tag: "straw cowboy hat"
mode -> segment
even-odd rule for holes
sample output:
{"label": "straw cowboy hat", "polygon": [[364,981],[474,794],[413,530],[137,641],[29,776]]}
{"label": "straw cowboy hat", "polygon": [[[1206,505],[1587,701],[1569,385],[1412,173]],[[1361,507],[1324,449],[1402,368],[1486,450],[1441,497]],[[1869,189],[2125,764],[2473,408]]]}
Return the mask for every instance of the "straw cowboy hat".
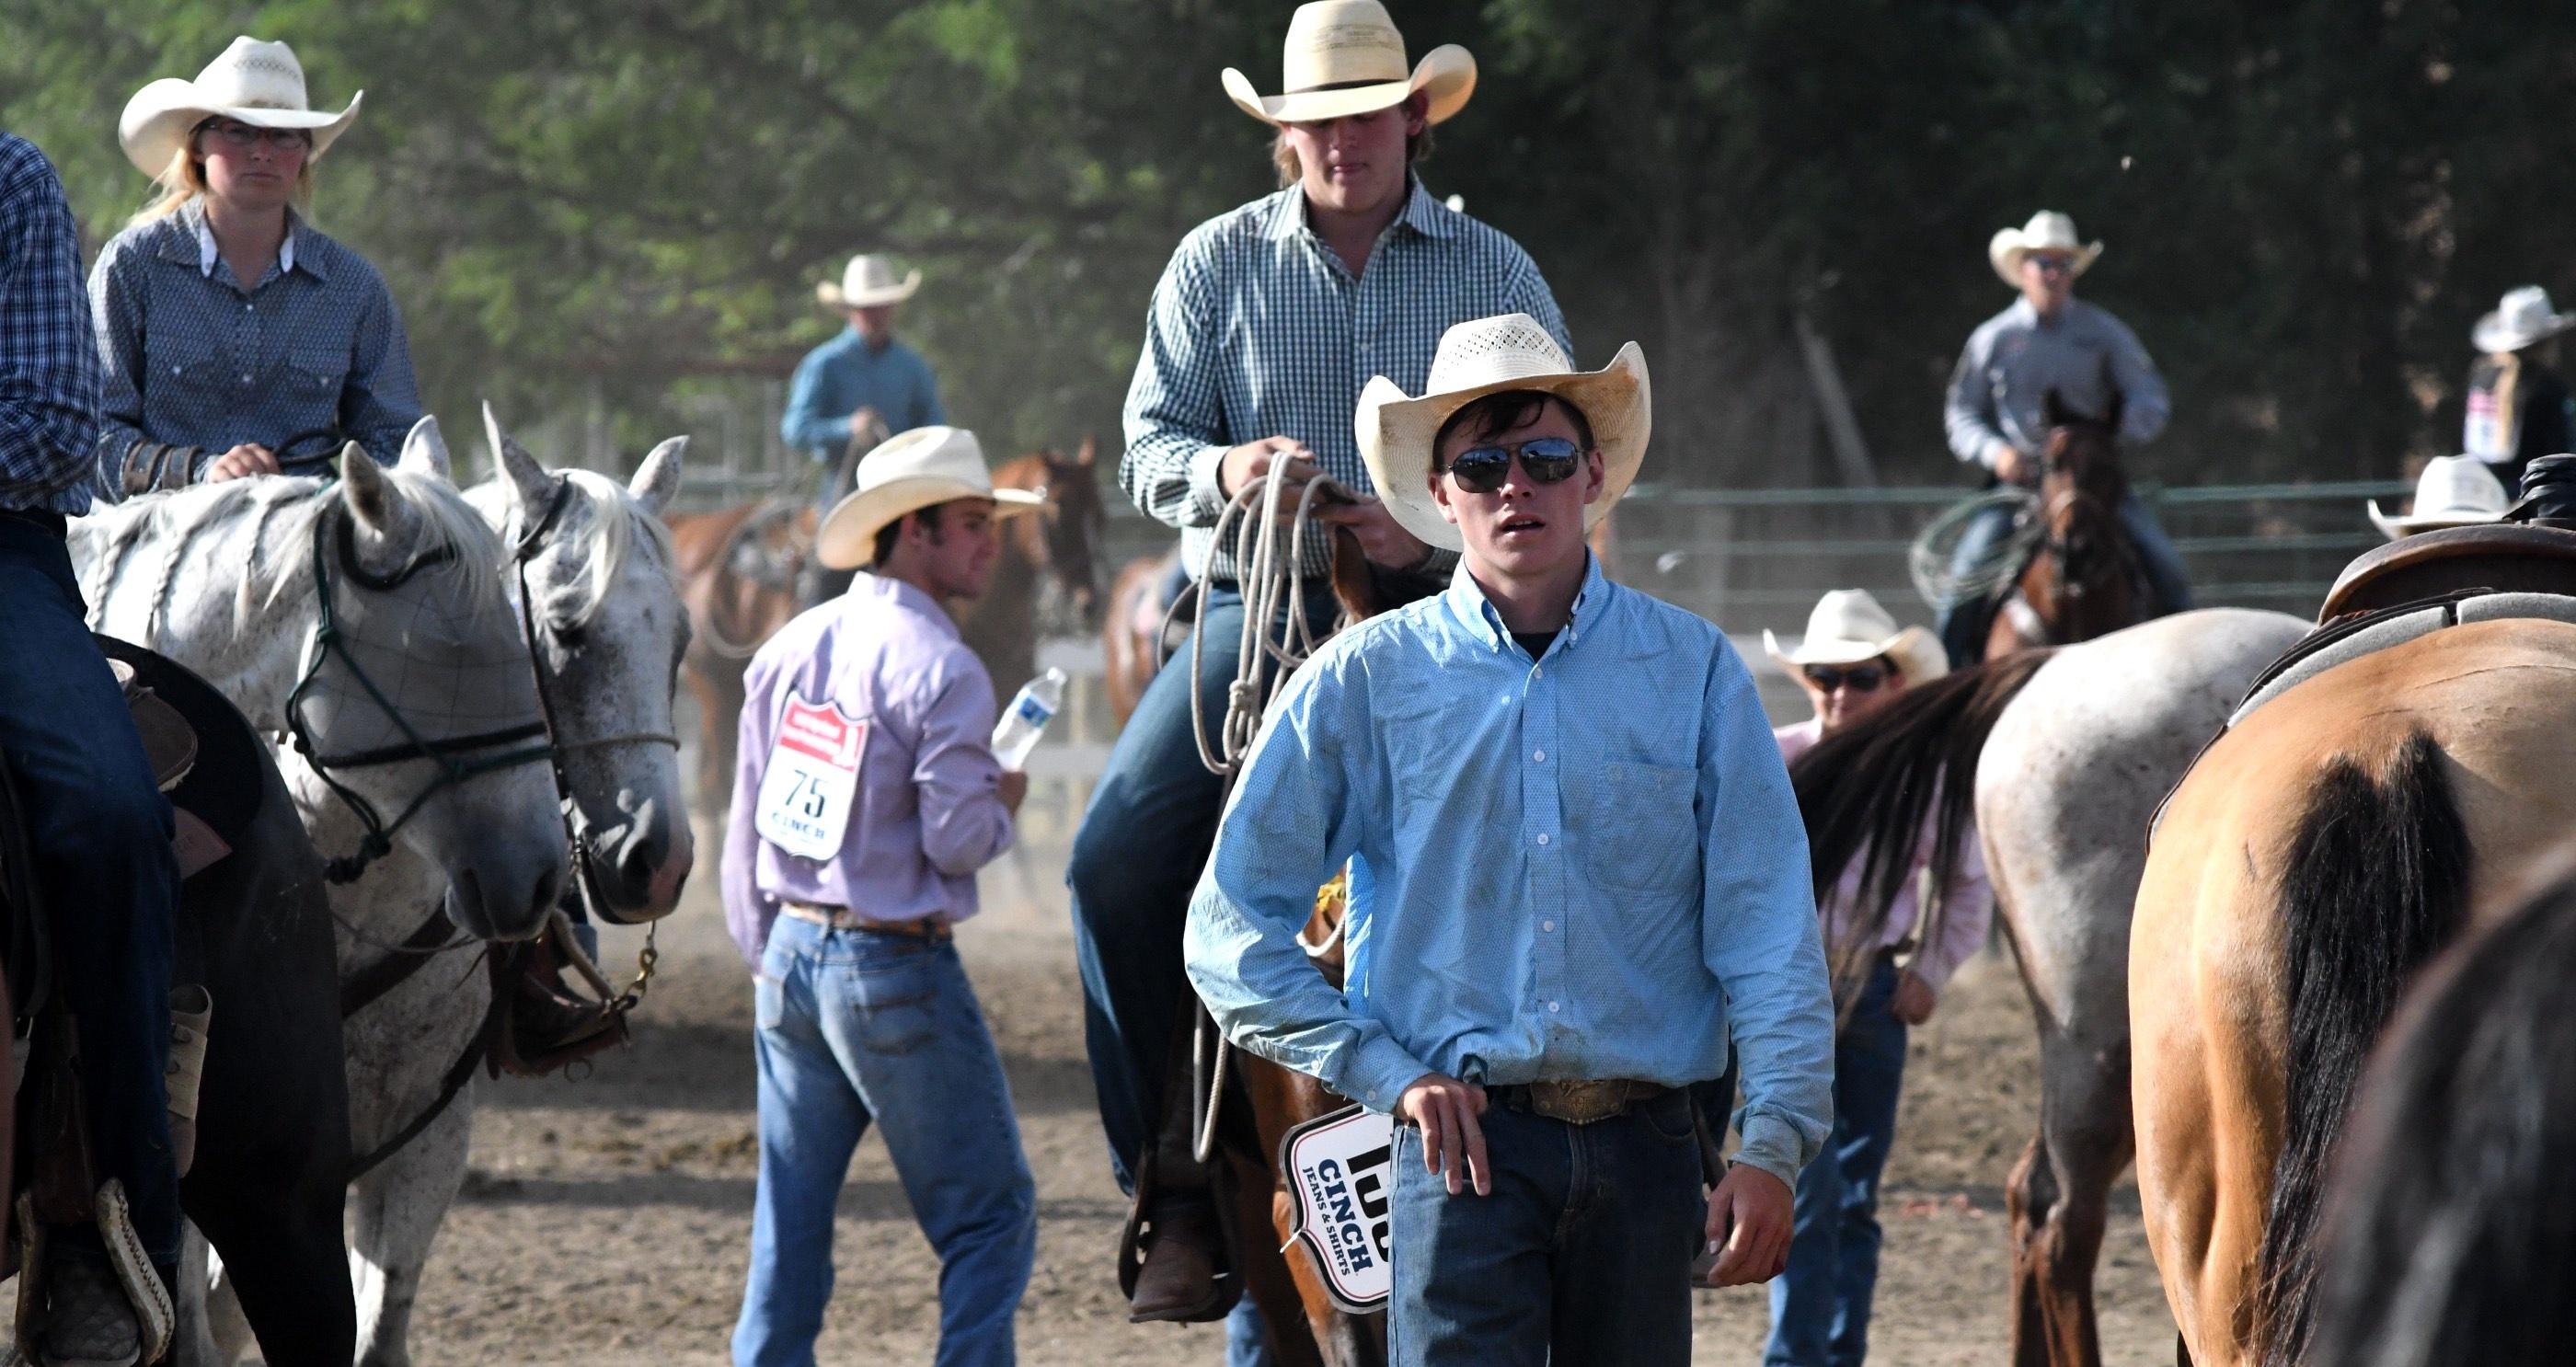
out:
{"label": "straw cowboy hat", "polygon": [[2102,242],[2081,243],[2072,218],[2061,212],[2043,210],[2035,213],[2024,227],[2000,229],[1990,241],[1989,258],[1998,276],[2017,290],[2021,287],[2019,272],[2023,258],[2033,251],[2060,251],[2073,255],[2072,276],[2081,276],[2104,250]]}
{"label": "straw cowboy hat", "polygon": [[862,253],[851,257],[840,282],[824,281],[816,285],[817,300],[823,305],[832,308],[864,308],[894,304],[910,298],[920,285],[921,275],[917,268],[898,281],[891,260],[883,255]]}
{"label": "straw cowboy hat", "polygon": [[1404,41],[1380,0],[1313,0],[1295,10],[1283,46],[1281,95],[1262,96],[1242,71],[1228,67],[1220,77],[1226,93],[1247,113],[1269,124],[1312,122],[1377,111],[1400,104],[1419,91],[1428,94],[1428,121],[1436,125],[1457,113],[1469,100],[1476,82],[1476,62],[1465,48],[1454,44],[1439,45],[1408,69]]}
{"label": "straw cowboy hat", "polygon": [[1428,544],[1454,550],[1464,548],[1459,529],[1443,517],[1428,488],[1434,441],[1444,421],[1477,398],[1504,391],[1531,390],[1556,395],[1583,412],[1605,461],[1604,492],[1586,511],[1586,530],[1598,524],[1634,481],[1650,435],[1650,385],[1641,350],[1632,342],[1624,345],[1607,367],[1580,373],[1543,326],[1527,314],[1516,313],[1456,324],[1443,333],[1428,374],[1425,395],[1411,399],[1387,376],[1372,377],[1360,396],[1355,415],[1356,441],[1380,499],[1402,527]]}
{"label": "straw cowboy hat", "polygon": [[2522,350],[2576,325],[2576,313],[2557,313],[2545,288],[2534,285],[2513,289],[2501,297],[2498,309],[2483,316],[2472,329],[2472,343],[2481,353],[2500,354]]}
{"label": "straw cowboy hat", "polygon": [[930,425],[898,434],[869,451],[857,465],[857,489],[834,506],[821,525],[817,538],[820,561],[830,569],[850,569],[866,565],[872,558],[878,530],[913,511],[957,499],[984,498],[994,500],[996,520],[1033,510],[1045,501],[1039,492],[994,488],[976,437],[966,429]]}
{"label": "straw cowboy hat", "polygon": [[1893,661],[1909,687],[1940,678],[1948,672],[1946,652],[1932,633],[1920,626],[1898,628],[1891,615],[1864,589],[1827,591],[1811,612],[1804,636],[1795,650],[1784,651],[1774,632],[1764,630],[1765,653],[1793,677],[1802,677],[1805,665],[1853,665],[1884,656]]}
{"label": "straw cowboy hat", "polygon": [[303,129],[312,135],[309,159],[317,161],[357,115],[364,92],[353,94],[346,108],[334,115],[310,109],[303,69],[288,44],[239,37],[192,81],[165,77],[149,83],[130,99],[119,121],[119,140],[130,161],[148,175],[158,177],[168,170],[199,122],[220,115],[260,128]]}
{"label": "straw cowboy hat", "polygon": [[2385,515],[2376,500],[2369,501],[2368,514],[2376,526],[2392,540],[2420,531],[2496,522],[2506,513],[2510,502],[2503,486],[2486,462],[2467,456],[2433,457],[2420,475],[2410,512],[2403,516]]}

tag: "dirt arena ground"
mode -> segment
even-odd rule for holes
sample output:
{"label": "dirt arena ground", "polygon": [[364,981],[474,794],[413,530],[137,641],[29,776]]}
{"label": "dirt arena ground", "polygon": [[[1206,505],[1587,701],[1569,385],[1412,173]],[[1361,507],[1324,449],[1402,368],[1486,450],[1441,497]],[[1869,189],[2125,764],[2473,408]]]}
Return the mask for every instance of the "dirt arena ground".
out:
{"label": "dirt arena ground", "polygon": [[[723,1363],[744,1272],[755,1169],[748,981],[723,934],[711,867],[663,933],[664,964],[633,1046],[581,1081],[510,1082],[485,1091],[465,1197],[447,1221],[419,1307],[414,1344],[423,1365],[643,1360],[660,1367]],[[1108,1260],[1122,1206],[1104,1163],[1080,1041],[1079,1000],[1060,883],[1062,844],[1043,835],[1024,857],[986,872],[986,915],[962,929],[959,940],[1006,1058],[1039,1191],[1042,1251],[1019,1322],[1022,1360],[1034,1364],[1214,1364],[1223,1356],[1218,1328],[1127,1325]],[[1987,1364],[2002,1360],[2006,1256],[2001,1181],[2029,1133],[2038,1096],[2026,1005],[2007,959],[1984,957],[1964,971],[1937,1021],[1914,1036],[1906,1104],[1884,1212],[1887,1238],[1872,1361],[1892,1364]],[[936,1339],[935,1262],[912,1222],[881,1145],[863,1144],[840,1203],[838,1283],[821,1359],[928,1363]],[[2118,1193],[2100,1284],[2105,1353],[2112,1364],[2170,1363],[2173,1333],[2140,1233],[2134,1189]],[[1698,1361],[1755,1363],[1767,1317],[1760,1292],[1701,1293],[1697,1310]]]}

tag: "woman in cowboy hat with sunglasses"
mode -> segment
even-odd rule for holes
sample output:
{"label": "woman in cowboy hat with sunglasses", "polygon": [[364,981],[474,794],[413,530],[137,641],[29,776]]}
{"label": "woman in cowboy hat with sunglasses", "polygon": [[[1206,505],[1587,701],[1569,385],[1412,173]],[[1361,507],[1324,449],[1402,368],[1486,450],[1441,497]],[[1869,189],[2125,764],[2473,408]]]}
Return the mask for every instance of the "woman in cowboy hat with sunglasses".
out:
{"label": "woman in cowboy hat with sunglasses", "polygon": [[[2020,228],[2002,228],[1989,242],[1989,265],[2021,298],[1977,328],[1959,359],[1948,389],[1943,421],[1955,456],[2003,485],[2037,485],[2048,436],[2046,406],[2052,392],[2073,413],[2107,414],[2116,395],[2121,406],[2119,441],[2124,450],[2144,444],[2162,432],[2170,411],[2165,383],[2135,334],[2109,311],[2074,298],[2076,280],[2101,256],[2101,242],[2084,243],[2068,215],[2043,209]],[[2191,606],[2187,570],[2146,504],[2133,491],[2118,511],[2142,564],[2154,601],[2150,616],[2180,611]],[[1966,576],[1980,572],[2012,530],[2012,509],[1989,506],[1964,529],[1953,551],[1953,566]],[[1937,629],[1952,663],[1964,665],[1979,657],[1986,627],[1983,603],[1958,603],[1943,608]]]}
{"label": "woman in cowboy hat with sunglasses", "polygon": [[[1344,631],[1290,678],[1245,763],[1187,920],[1189,975],[1231,1040],[1396,1119],[1388,1351],[1395,1367],[1548,1362],[1677,1367],[1690,1358],[1692,1253],[1706,1250],[1719,1286],[1773,1277],[1789,1249],[1791,1184],[1828,1130],[1832,1015],[1799,815],[1748,671],[1714,625],[1605,578],[1584,537],[1635,479],[1651,427],[1647,368],[1633,343],[1601,371],[1578,372],[1538,320],[1515,314],[1450,328],[1418,399],[1375,377],[1359,399],[1356,438],[1391,514],[1423,541],[1464,553],[1447,591]],[[1724,1073],[1730,1040],[1743,1066],[1742,1146],[1733,1167],[1706,1197],[1690,1089]],[[1299,941],[1316,886],[1348,859],[1353,873],[1345,989],[1319,975]]]}
{"label": "woman in cowboy hat with sunglasses", "polygon": [[[1934,854],[1929,831],[1916,851],[1904,889],[1874,916],[1861,908],[1866,849],[1820,893],[1820,915],[1843,1009],[1835,1040],[1832,1131],[1820,1155],[1799,1173],[1795,1196],[1795,1231],[1784,1273],[1771,1284],[1771,1328],[1765,1367],[1844,1367],[1864,1360],[1880,1243],[1876,1206],[1881,1173],[1892,1146],[1909,1028],[1927,1022],[1948,979],[1986,939],[1993,904],[1973,831],[1968,831],[1960,868],[1942,895],[1937,928],[1927,940],[1916,889]],[[1819,743],[1881,712],[1907,690],[1948,673],[1944,651],[1932,634],[1919,626],[1900,627],[1866,589],[1829,591],[1815,606],[1799,645],[1788,650],[1766,629],[1765,649],[1773,662],[1800,682],[1816,715],[1774,732],[1783,760],[1793,765]]]}
{"label": "woman in cowboy hat with sunglasses", "polygon": [[2507,292],[2495,310],[2481,317],[2472,330],[2472,343],[2481,354],[2472,367],[2466,399],[2463,452],[2489,465],[2510,498],[2518,493],[2524,470],[2533,458],[2568,451],[2576,424],[2576,399],[2556,370],[2560,335],[2576,325],[2576,313],[2557,312],[2546,289],[2532,284]]}
{"label": "woman in cowboy hat with sunglasses", "polygon": [[317,163],[356,119],[360,96],[334,115],[311,108],[302,69],[288,45],[240,37],[193,80],[157,79],[131,98],[120,121],[119,140],[130,161],[160,186],[159,197],[103,249],[89,280],[102,365],[102,429],[96,457],[97,491],[110,501],[149,491],[279,471],[282,463],[337,454],[338,440],[278,449],[292,439],[328,434],[358,442],[379,461],[391,465],[421,408],[400,316],[380,275],[366,260],[306,222]]}

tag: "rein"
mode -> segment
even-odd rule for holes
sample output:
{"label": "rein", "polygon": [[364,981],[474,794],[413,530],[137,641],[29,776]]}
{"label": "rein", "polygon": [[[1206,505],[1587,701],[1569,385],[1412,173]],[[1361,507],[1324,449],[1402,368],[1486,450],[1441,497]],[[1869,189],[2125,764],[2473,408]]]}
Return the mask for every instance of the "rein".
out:
{"label": "rein", "polygon": [[[364,586],[380,592],[396,588],[427,568],[455,560],[456,550],[445,546],[419,557],[390,576],[372,575],[357,563],[347,516],[327,511],[314,522],[313,551],[317,612],[306,667],[286,699],[285,714],[293,747],[324,784],[367,830],[354,854],[325,861],[325,879],[339,885],[355,881],[369,865],[391,852],[393,835],[434,795],[483,775],[551,757],[552,747],[543,743],[470,759],[461,757],[544,737],[548,730],[542,720],[481,732],[435,738],[424,737],[366,670],[348,646],[338,624],[326,537],[337,527],[340,571]],[[326,661],[334,656],[406,738],[402,743],[336,756],[322,755],[299,706],[315,684]],[[433,761],[440,771],[388,823],[371,803],[340,780],[333,771],[389,765],[417,760]]]}

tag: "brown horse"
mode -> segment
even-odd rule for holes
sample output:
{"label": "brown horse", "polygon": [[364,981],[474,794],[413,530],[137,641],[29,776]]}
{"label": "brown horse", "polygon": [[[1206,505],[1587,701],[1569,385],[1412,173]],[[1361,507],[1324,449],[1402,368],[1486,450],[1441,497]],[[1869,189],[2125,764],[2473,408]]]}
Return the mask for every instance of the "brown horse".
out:
{"label": "brown horse", "polygon": [[[693,635],[682,665],[700,717],[697,793],[702,809],[720,812],[731,790],[744,669],[753,653],[800,611],[818,519],[813,505],[784,495],[749,506],[668,518]],[[1096,442],[1087,437],[1074,458],[1045,449],[1013,459],[994,471],[995,486],[1041,492],[1047,500],[1037,516],[1004,522],[1002,547],[989,588],[980,599],[951,605],[962,635],[986,665],[994,687],[1005,695],[1034,673],[1035,642],[1041,633],[1087,631],[1101,604],[1098,551],[1105,515],[1094,472]]]}
{"label": "brown horse", "polygon": [[2172,795],[2153,838],[2132,921],[2129,992],[2139,1185],[2146,1229],[2190,1363],[2285,1367],[2307,1359],[2320,1193],[2367,1054],[2409,979],[2576,821],[2576,625],[2537,618],[2479,619],[2463,611],[2463,622],[2334,665],[2288,685],[2214,741]]}
{"label": "brown horse", "polygon": [[1164,650],[1163,631],[1167,611],[1160,592],[1180,561],[1178,543],[1160,554],[1133,558],[1120,568],[1112,583],[1101,625],[1104,667],[1104,691],[1114,722],[1121,728],[1132,715],[1147,684],[1160,669]]}
{"label": "brown horse", "polygon": [[1991,622],[1983,658],[1992,659],[2022,649],[2090,640],[2144,620],[2139,561],[2117,513],[2129,491],[2115,448],[2123,407],[2115,389],[2109,412],[2097,418],[2066,411],[2052,389],[2044,404],[2048,431],[2036,511],[2041,527],[2036,548]]}

